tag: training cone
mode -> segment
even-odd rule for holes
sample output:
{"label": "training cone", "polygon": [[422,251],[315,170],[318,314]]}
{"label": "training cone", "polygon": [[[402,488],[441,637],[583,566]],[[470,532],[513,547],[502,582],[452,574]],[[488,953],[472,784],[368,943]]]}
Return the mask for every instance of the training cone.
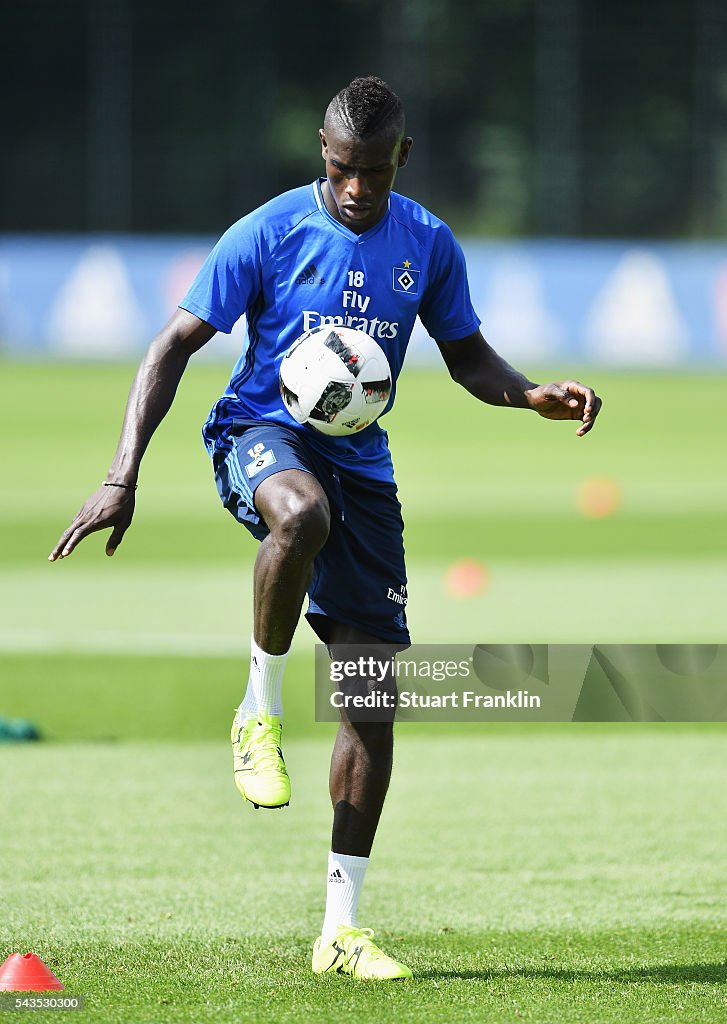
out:
{"label": "training cone", "polygon": [[482,593],[486,588],[489,582],[487,570],[484,566],[474,559],[464,559],[450,565],[445,575],[444,584],[448,593],[458,598],[472,598]]}
{"label": "training cone", "polygon": [[606,518],[613,515],[619,510],[621,502],[621,489],[616,481],[606,476],[595,476],[583,481],[578,490],[577,499],[580,512],[587,518],[598,519]]}
{"label": "training cone", "polygon": [[0,991],[58,991],[63,990],[64,986],[47,966],[39,956],[29,952],[23,955],[16,953],[11,954],[0,967]]}

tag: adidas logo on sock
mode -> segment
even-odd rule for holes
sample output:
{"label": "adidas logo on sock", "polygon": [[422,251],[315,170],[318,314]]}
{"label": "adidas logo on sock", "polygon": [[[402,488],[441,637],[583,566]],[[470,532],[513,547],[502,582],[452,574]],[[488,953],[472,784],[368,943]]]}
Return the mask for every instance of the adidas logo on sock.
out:
{"label": "adidas logo on sock", "polygon": [[341,869],[336,868],[329,876],[329,882],[340,883],[345,883],[345,880],[340,870]]}

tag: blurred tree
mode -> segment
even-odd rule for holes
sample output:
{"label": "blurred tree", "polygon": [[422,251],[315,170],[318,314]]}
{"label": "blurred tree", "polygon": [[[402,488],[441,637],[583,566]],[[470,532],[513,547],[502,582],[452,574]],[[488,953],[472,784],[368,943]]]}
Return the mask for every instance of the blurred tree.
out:
{"label": "blurred tree", "polygon": [[727,159],[727,5],[717,0],[492,0],[485,4],[454,0],[319,0],[315,7],[286,0],[274,4],[220,0],[202,7],[171,0],[67,0],[61,7],[49,0],[28,0],[4,8],[6,129],[1,205],[4,230],[201,232],[213,234],[275,193],[312,179],[321,166],[316,134],[327,99],[355,74],[378,73],[389,79],[405,101],[416,149],[397,186],[426,203],[460,231],[502,235],[563,234],[670,237],[727,231],[727,200],[721,184]]}

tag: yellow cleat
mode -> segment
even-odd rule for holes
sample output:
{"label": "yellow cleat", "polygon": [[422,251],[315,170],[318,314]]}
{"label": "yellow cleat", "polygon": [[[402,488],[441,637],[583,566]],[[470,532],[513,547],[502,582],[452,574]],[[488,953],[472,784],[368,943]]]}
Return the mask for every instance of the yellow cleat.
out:
{"label": "yellow cleat", "polygon": [[360,981],[410,979],[414,976],[409,968],[386,955],[373,941],[374,932],[370,929],[342,925],[330,943],[323,944],[322,937],[317,939],[313,949],[312,968],[315,974],[338,973],[347,974]]}
{"label": "yellow cleat", "polygon": [[235,784],[242,796],[256,808],[260,807],[272,809],[287,806],[290,799],[290,783],[281,748],[281,737],[282,725],[279,717],[260,712],[241,723],[236,715],[233,721],[231,736],[233,752],[233,764]]}

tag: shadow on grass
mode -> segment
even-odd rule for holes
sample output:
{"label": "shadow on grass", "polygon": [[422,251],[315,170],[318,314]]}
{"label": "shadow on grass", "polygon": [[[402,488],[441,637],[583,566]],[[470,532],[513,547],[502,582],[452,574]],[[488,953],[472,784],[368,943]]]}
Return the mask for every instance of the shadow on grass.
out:
{"label": "shadow on grass", "polygon": [[666,964],[618,970],[576,970],[569,968],[560,969],[556,966],[524,968],[481,970],[433,970],[416,972],[417,980],[501,980],[514,977],[539,978],[565,982],[582,981],[599,982],[668,984],[691,983],[721,983],[727,981],[727,962],[720,963]]}

